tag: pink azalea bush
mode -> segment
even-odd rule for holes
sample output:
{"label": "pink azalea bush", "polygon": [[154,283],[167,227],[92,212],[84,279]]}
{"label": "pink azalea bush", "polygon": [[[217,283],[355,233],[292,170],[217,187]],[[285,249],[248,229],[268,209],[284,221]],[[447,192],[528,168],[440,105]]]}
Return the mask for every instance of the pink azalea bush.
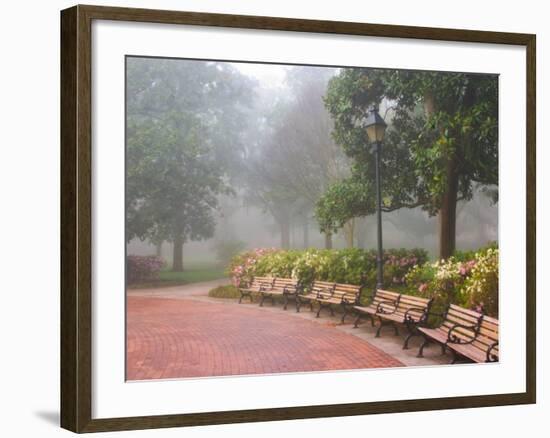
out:
{"label": "pink azalea bush", "polygon": [[[228,275],[232,278],[233,284],[237,286],[248,283],[255,276],[269,276],[290,277],[298,279],[304,285],[308,285],[315,280],[319,280],[353,284],[362,284],[369,288],[373,288],[376,283],[376,252],[372,250],[364,250],[355,248],[338,250],[310,249],[306,250],[285,250],[269,248],[267,249],[257,249],[244,252],[233,258],[227,270]],[[386,284],[400,285],[404,283],[405,274],[417,263],[424,263],[427,259],[426,251],[419,249],[389,249],[384,252],[384,278]]]}
{"label": "pink azalea bush", "polygon": [[405,276],[405,283],[408,293],[434,298],[442,304],[447,303],[453,303],[474,309],[483,309],[493,316],[498,315],[498,249],[493,244],[476,252],[463,253],[446,259],[414,266]]}
{"label": "pink azalea bush", "polygon": [[135,283],[148,280],[157,279],[161,270],[164,265],[164,261],[161,257],[155,256],[146,256],[128,255],[126,262],[126,271],[128,283]]}
{"label": "pink azalea bush", "polygon": [[280,250],[274,248],[258,248],[248,251],[242,252],[233,257],[230,262],[226,272],[231,278],[233,285],[237,287],[246,285],[251,281],[253,276],[256,275],[255,270],[257,262],[263,257],[268,254],[272,254]]}

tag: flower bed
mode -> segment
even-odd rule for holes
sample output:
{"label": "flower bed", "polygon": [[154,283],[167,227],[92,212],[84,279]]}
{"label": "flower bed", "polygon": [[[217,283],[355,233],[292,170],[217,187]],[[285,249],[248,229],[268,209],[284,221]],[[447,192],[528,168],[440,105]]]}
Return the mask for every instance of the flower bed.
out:
{"label": "flower bed", "polygon": [[429,297],[434,297],[440,304],[453,303],[469,308],[481,310],[492,316],[498,317],[498,289],[499,279],[498,266],[499,250],[493,245],[471,253],[460,253],[449,259],[426,263],[416,266],[408,272],[405,278],[405,282],[408,293]]}
{"label": "flower bed", "polygon": [[[335,250],[320,250],[316,249],[300,250],[282,250],[272,249],[256,249],[239,254],[232,259],[226,272],[231,276],[233,284],[237,286],[245,284],[251,280],[253,276],[272,276],[297,278],[305,285],[311,284],[315,279],[342,283],[361,284],[374,289],[376,282],[376,252],[372,250],[351,249]],[[404,284],[406,274],[414,265],[426,263],[427,259],[427,251],[420,249],[389,249],[384,254],[384,276],[385,284],[396,286],[400,286]]]}
{"label": "flower bed", "polygon": [[129,284],[150,280],[157,279],[161,270],[164,265],[164,262],[162,258],[155,256],[143,256],[129,255],[127,258],[127,280]]}

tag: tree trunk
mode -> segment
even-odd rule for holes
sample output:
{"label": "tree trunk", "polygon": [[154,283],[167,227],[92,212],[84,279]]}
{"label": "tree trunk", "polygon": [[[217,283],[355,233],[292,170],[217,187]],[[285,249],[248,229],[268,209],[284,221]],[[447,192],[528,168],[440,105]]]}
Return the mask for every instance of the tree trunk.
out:
{"label": "tree trunk", "polygon": [[366,235],[367,231],[366,220],[365,218],[359,218],[357,219],[356,220],[356,233],[353,233],[356,235],[357,247],[363,249],[365,249],[367,245],[366,242],[367,242]]}
{"label": "tree trunk", "polygon": [[284,221],[280,223],[281,229],[281,248],[285,249],[289,249],[290,245],[290,224],[288,221]]}
{"label": "tree trunk", "polygon": [[156,253],[157,258],[162,256],[162,248],[163,242],[161,241],[155,245]]}
{"label": "tree trunk", "polygon": [[174,239],[173,246],[173,260],[172,271],[177,272],[183,272],[183,239],[180,235]]}
{"label": "tree trunk", "polygon": [[309,248],[309,229],[307,220],[306,220],[303,225],[303,245],[304,249],[305,249]]}
{"label": "tree trunk", "polygon": [[344,235],[346,242],[347,247],[349,248],[353,248],[354,246],[354,239],[355,221],[356,220],[352,219],[350,220],[344,224],[343,229]]}
{"label": "tree trunk", "polygon": [[325,233],[325,249],[332,249],[332,233],[327,233],[329,232]]}
{"label": "tree trunk", "polygon": [[[456,157],[452,156],[447,160],[446,171],[446,188],[442,198],[439,213],[439,258],[446,259],[453,255],[456,245],[456,206],[458,194],[458,177],[456,173]],[[433,115],[436,110],[435,97],[431,89],[424,94],[424,111],[427,116]]]}
{"label": "tree trunk", "polygon": [[446,185],[446,189],[442,199],[441,207],[439,213],[439,258],[446,259],[453,255],[456,247],[456,210],[458,190],[458,179],[454,167],[454,160],[450,159],[447,165]]}

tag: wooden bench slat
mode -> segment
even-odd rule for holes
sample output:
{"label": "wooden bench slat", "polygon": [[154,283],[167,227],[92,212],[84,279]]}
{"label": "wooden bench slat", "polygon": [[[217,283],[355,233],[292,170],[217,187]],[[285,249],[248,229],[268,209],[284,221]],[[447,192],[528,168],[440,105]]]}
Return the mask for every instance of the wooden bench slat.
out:
{"label": "wooden bench slat", "polygon": [[480,313],[473,310],[467,309],[459,306],[455,304],[451,304],[448,310],[452,310],[458,313],[463,313],[467,315],[475,317],[479,317]]}

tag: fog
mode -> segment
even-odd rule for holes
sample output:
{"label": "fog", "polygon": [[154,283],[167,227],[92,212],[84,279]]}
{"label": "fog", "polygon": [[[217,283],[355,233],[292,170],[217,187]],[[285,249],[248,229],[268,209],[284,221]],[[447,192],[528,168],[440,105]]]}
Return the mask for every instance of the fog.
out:
{"label": "fog", "polygon": [[[183,266],[220,262],[220,247],[228,252],[261,247],[324,248],[327,244],[326,234],[321,233],[316,217],[316,203],[331,185],[349,176],[353,163],[332,137],[333,121],[323,101],[329,81],[340,69],[256,64],[130,58],[127,74],[127,114],[129,126],[127,136],[127,215],[128,255],[160,255],[170,264],[174,256],[172,222],[162,222],[174,209],[183,233]],[[157,120],[173,120],[182,143],[188,144],[196,162],[187,171],[187,177],[206,162],[211,167],[197,186],[186,186],[186,199],[179,210],[173,200],[182,198],[179,194],[163,200],[164,194],[175,190],[172,186],[159,186],[169,179],[169,170],[159,180],[158,156],[150,160],[156,167],[148,174],[137,175],[132,169],[144,169],[142,161],[148,150],[173,140],[174,136],[163,137],[167,131]],[[433,258],[438,250],[437,218],[418,207],[400,209],[383,214],[383,243],[385,248],[425,248]],[[498,238],[498,205],[481,186],[476,186],[471,201],[458,201],[456,221],[456,247],[461,250],[474,249]],[[373,249],[377,243],[375,215],[354,218],[332,235],[332,248],[360,247]],[[209,183],[204,202],[193,198],[193,193],[199,193]],[[181,175],[181,184],[188,184],[186,174]],[[381,102],[381,114],[387,106],[389,102]],[[150,188],[159,183],[153,195]]]}

